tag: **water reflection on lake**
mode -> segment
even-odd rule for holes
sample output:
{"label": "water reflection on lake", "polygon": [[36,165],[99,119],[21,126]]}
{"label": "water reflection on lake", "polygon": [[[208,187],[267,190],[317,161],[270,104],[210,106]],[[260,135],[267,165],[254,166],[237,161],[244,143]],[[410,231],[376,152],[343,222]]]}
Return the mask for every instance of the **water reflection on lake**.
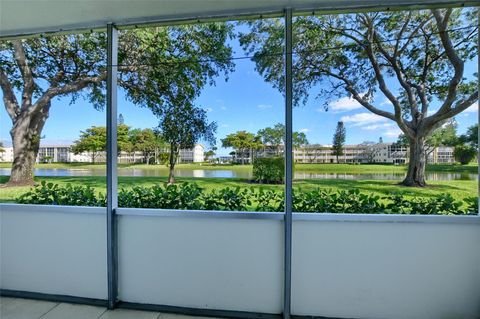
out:
{"label": "water reflection on lake", "polygon": [[[359,174],[337,173],[324,173],[302,172],[295,172],[295,179],[335,179],[358,180],[400,180],[405,177],[405,173],[377,173]],[[478,174],[476,174],[465,172],[460,173],[450,172],[431,172],[426,174],[426,180],[438,181],[461,180],[477,180]]]}
{"label": "water reflection on lake", "polygon": [[[404,173],[369,173],[365,174],[331,173],[322,173],[299,171],[295,171],[295,179],[334,179],[357,180],[400,180],[404,177]],[[240,178],[249,179],[253,177],[251,171],[239,171],[224,169],[176,169],[174,174],[178,177],[213,178]],[[105,169],[96,168],[86,169],[41,169],[35,169],[35,176],[60,176],[64,177],[85,176],[106,176]],[[168,177],[168,171],[166,168],[160,169],[120,168],[118,168],[118,176],[143,177]],[[463,172],[459,173],[453,172],[431,172],[426,174],[426,179],[434,181],[463,180],[477,180],[478,174]],[[6,176],[10,175],[10,168],[0,168],[0,175]]]}

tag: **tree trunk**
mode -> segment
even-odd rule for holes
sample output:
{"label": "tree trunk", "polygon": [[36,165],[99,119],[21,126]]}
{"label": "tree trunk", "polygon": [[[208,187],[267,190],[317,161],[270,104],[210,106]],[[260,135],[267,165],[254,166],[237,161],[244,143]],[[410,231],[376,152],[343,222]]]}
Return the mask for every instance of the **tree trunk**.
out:
{"label": "tree trunk", "polygon": [[34,166],[38,152],[40,143],[41,133],[48,115],[48,109],[34,114],[21,114],[16,120],[10,132],[11,136],[14,156],[8,186],[29,185],[33,185],[34,181]]}
{"label": "tree trunk", "polygon": [[417,138],[409,140],[409,162],[407,174],[404,180],[401,184],[407,186],[411,186],[422,187],[426,186],[425,177],[426,158],[425,151],[425,141],[423,137],[417,137]]}
{"label": "tree trunk", "polygon": [[178,153],[175,146],[171,145],[170,149],[169,162],[169,169],[168,184],[174,184],[175,181],[174,176],[174,168],[176,163],[177,157],[177,153]]}

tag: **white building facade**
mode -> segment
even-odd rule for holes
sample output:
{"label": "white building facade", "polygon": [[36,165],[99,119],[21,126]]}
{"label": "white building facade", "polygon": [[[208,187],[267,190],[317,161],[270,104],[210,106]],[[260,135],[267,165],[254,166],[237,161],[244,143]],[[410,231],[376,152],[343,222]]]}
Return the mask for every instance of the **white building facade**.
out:
{"label": "white building facade", "polygon": [[3,152],[0,152],[0,162],[13,162],[13,148],[11,147],[3,147]]}
{"label": "white building facade", "polygon": [[[41,145],[39,149],[36,161],[38,163],[49,163],[53,162],[74,163],[104,163],[106,160],[106,152],[97,152],[93,157],[91,152],[83,152],[79,154],[74,154],[71,150],[71,145]],[[182,149],[179,153],[178,163],[198,163],[204,161],[204,146],[200,144],[196,144],[194,148],[190,149]],[[147,155],[141,152],[134,152],[130,153],[124,152],[120,152],[118,159],[118,163],[145,163],[152,158],[156,158],[161,153],[167,150],[162,150],[156,154],[154,153]],[[13,162],[13,147],[4,147],[4,152],[0,152],[0,162]]]}
{"label": "white building facade", "polygon": [[[344,145],[343,154],[337,157],[333,153],[331,145],[325,145],[313,144],[294,149],[294,159],[295,163],[321,164],[326,163],[374,163],[403,164],[408,163],[408,149],[404,147],[399,147],[392,143],[365,143],[354,145]],[[42,145],[39,149],[37,160],[38,163],[58,162],[73,163],[102,163],[106,161],[105,152],[98,152],[95,156],[95,160],[90,152],[85,152],[78,154],[72,153],[70,145]],[[427,162],[432,164],[443,163],[454,163],[454,147],[440,146],[429,151]],[[204,146],[200,144],[196,144],[194,148],[180,150],[177,163],[200,163],[205,161],[205,150]],[[158,154],[154,153],[146,155],[141,152],[121,152],[118,158],[118,163],[145,163],[156,158],[161,153],[165,153],[167,150],[160,150]],[[0,152],[0,162],[13,162],[13,147],[4,147],[4,152]],[[258,157],[282,156],[283,150],[279,154],[277,150],[267,149],[257,152]],[[240,155],[237,158],[225,157],[225,162],[230,161],[243,162],[247,164],[251,163],[251,158],[249,152],[243,159]]]}
{"label": "white building facade", "polygon": [[[298,148],[294,150],[294,159],[296,163],[373,163],[404,164],[408,162],[408,148],[399,146],[393,143],[364,143],[355,145],[345,145],[343,149],[343,154],[338,156],[334,155],[331,145],[309,145]],[[432,164],[443,163],[455,163],[454,154],[454,147],[441,146],[433,149],[428,153],[427,162]]]}

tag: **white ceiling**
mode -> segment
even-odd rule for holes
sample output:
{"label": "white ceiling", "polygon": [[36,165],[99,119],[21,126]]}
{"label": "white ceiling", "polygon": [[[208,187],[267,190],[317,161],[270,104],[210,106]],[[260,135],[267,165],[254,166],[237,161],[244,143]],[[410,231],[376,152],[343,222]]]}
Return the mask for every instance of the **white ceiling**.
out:
{"label": "white ceiling", "polygon": [[[120,26],[138,23],[168,21],[182,19],[194,19],[276,12],[282,12],[283,8],[290,7],[296,9],[325,9],[382,6],[400,6],[451,3],[455,0],[386,0],[382,1],[378,0],[0,0],[0,37],[30,35],[50,32],[73,31],[102,28],[108,23],[114,23]],[[480,0],[469,0],[469,2],[479,4]]]}

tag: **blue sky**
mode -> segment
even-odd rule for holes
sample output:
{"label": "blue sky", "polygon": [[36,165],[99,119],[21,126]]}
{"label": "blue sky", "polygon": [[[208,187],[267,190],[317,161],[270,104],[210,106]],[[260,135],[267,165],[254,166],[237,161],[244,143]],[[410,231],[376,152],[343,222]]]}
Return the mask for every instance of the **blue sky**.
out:
{"label": "blue sky", "polygon": [[[226,83],[223,77],[217,78],[216,86],[204,88],[196,103],[207,110],[209,119],[218,123],[217,140],[219,149],[216,154],[228,154],[229,150],[220,148],[220,139],[230,133],[240,130],[245,130],[255,133],[262,128],[284,122],[284,97],[256,72],[254,63],[247,59],[235,61],[235,72],[229,75],[229,79]],[[374,115],[352,100],[346,97],[330,102],[328,112],[323,110],[324,100],[315,99],[315,90],[311,90],[311,97],[306,105],[294,109],[294,130],[305,132],[310,143],[331,144],[334,131],[338,121],[344,121],[347,129],[346,144],[353,144],[365,141],[378,141],[380,136],[385,141],[395,141],[400,131],[394,122]],[[49,118],[43,131],[43,144],[69,143],[78,138],[80,131],[93,125],[105,125],[105,113],[94,109],[86,100],[78,99],[73,105],[69,105],[69,99],[64,98],[53,101]],[[134,105],[126,100],[124,93],[120,88],[118,98],[119,113],[123,114],[126,124],[132,127],[139,128],[155,127],[158,121],[149,109]],[[473,107],[456,117],[459,133],[465,132],[466,128],[476,123],[478,107]],[[3,106],[0,110],[0,139],[7,145],[11,145],[9,133],[11,122]],[[383,109],[392,109],[383,96],[378,96],[374,104]],[[470,62],[467,66],[467,74],[471,76],[476,69],[476,64]],[[236,57],[244,55],[237,43],[233,43]],[[432,103],[431,110],[438,108],[437,103]]]}

